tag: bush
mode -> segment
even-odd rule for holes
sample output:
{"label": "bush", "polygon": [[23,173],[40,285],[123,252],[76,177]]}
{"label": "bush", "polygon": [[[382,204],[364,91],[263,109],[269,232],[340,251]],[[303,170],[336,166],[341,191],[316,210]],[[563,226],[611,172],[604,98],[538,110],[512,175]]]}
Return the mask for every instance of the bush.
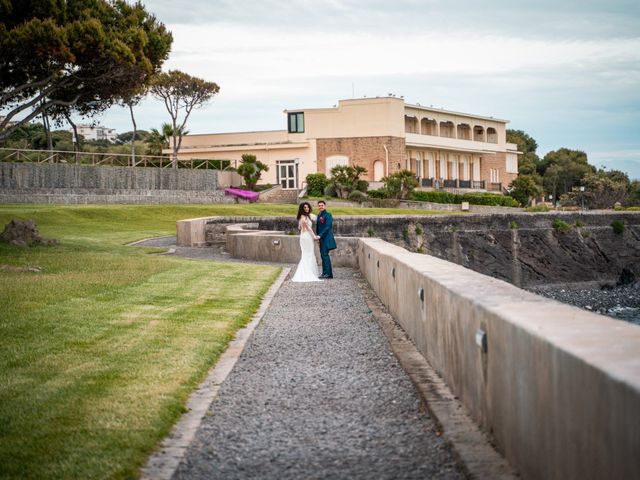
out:
{"label": "bush", "polygon": [[498,206],[511,207],[518,207],[519,203],[514,198],[506,196],[487,193],[469,193],[461,195],[440,191],[413,191],[410,197],[413,200],[437,203],[458,204],[465,202],[474,205]]}
{"label": "bush", "polygon": [[510,229],[514,230],[517,229],[518,229],[518,223],[515,221],[511,221],[510,224]]}
{"label": "bush", "polygon": [[423,231],[422,229],[418,224],[415,228],[415,231],[416,235],[422,235]]}
{"label": "bush", "polygon": [[584,226],[584,222],[579,219],[578,218],[575,222],[575,227],[580,227]]}
{"label": "bush", "polygon": [[367,192],[369,186],[369,182],[368,182],[365,180],[359,180],[357,181],[356,190],[365,193]]}
{"label": "bush", "polygon": [[375,231],[370,225],[367,230],[367,234],[370,238],[371,237],[375,236]]}
{"label": "bush", "polygon": [[358,202],[363,202],[367,200],[368,198],[366,194],[361,191],[357,190],[353,190],[348,196],[348,200]]}
{"label": "bush", "polygon": [[371,198],[382,199],[386,198],[386,192],[382,189],[377,190],[375,189],[371,189],[366,192],[370,199]]}
{"label": "bush", "polygon": [[329,181],[324,173],[316,173],[314,174],[309,174],[306,176],[307,190],[307,196],[323,196]]}
{"label": "bush", "polygon": [[614,233],[618,234],[622,234],[625,228],[624,223],[620,220],[615,220],[611,223],[611,227],[613,228]]}
{"label": "bush", "polygon": [[336,191],[335,186],[333,183],[329,183],[324,189],[324,193],[323,191],[325,197],[336,197]]}
{"label": "bush", "polygon": [[557,218],[553,220],[552,225],[552,226],[555,230],[563,232],[567,231],[571,229],[571,225],[570,225],[564,221],[558,218]]}

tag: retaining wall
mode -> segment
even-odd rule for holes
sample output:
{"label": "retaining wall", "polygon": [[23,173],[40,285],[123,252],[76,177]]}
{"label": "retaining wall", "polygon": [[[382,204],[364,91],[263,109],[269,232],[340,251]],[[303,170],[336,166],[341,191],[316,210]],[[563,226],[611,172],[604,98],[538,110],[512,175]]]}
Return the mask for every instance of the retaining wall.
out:
{"label": "retaining wall", "polygon": [[[498,448],[526,479],[623,479],[640,478],[640,345],[640,327],[589,312],[529,293],[502,281],[427,255],[415,254],[379,239],[359,239],[358,255],[360,270],[386,306],[412,339],[420,351],[462,401],[478,424],[494,438]],[[486,351],[482,347],[482,332],[486,333]]]}
{"label": "retaining wall", "polygon": [[[226,227],[226,250],[232,257],[253,260],[297,264],[300,259],[299,235],[288,235],[284,232],[255,230],[259,224],[235,224]],[[357,255],[358,238],[339,237],[335,240],[338,248],[330,252],[332,266],[337,267],[343,267],[358,268]],[[316,242],[315,252],[316,258],[320,258],[319,248]]]}
{"label": "retaining wall", "polygon": [[[505,280],[519,286],[530,286],[589,281],[616,281],[624,267],[640,276],[640,212],[608,212],[571,212],[435,215],[419,215],[334,217],[334,233],[338,236],[361,237],[378,237],[414,251],[419,251],[460,264],[481,273]],[[209,217],[178,222],[178,246],[201,246],[225,241],[225,227],[234,223],[257,223],[260,230],[297,231],[295,217]],[[564,221],[570,229],[564,231],[554,228],[552,223],[557,219]],[[615,220],[625,225],[622,234],[615,233],[611,225]]]}
{"label": "retaining wall", "polygon": [[235,199],[225,196],[218,186],[220,181],[231,181],[231,173],[225,172],[219,177],[220,172],[213,170],[170,169],[147,167],[124,167],[54,164],[20,163],[0,163],[0,203],[233,203]]}

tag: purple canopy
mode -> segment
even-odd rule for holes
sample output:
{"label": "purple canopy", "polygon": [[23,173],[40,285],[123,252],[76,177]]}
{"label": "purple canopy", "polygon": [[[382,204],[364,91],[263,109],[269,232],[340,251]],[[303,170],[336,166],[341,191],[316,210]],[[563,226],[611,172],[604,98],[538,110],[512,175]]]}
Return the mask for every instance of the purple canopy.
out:
{"label": "purple canopy", "polygon": [[229,195],[234,195],[240,198],[245,199],[252,203],[257,201],[259,198],[259,193],[251,191],[230,187],[226,187],[228,188],[224,188],[225,193]]}

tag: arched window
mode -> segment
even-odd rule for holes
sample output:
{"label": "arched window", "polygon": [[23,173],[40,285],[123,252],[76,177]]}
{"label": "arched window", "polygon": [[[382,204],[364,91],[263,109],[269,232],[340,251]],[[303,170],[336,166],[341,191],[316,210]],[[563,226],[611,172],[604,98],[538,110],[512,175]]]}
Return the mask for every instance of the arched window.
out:
{"label": "arched window", "polygon": [[453,122],[449,121],[441,121],[440,124],[440,136],[443,137],[455,138],[455,130]]}
{"label": "arched window", "polygon": [[418,130],[418,122],[417,117],[410,115],[405,115],[405,132],[408,133],[419,133]]}
{"label": "arched window", "polygon": [[426,135],[437,135],[437,123],[434,119],[424,118],[421,121],[421,134]]}
{"label": "arched window", "polygon": [[498,143],[497,130],[491,127],[487,127],[487,142],[492,143]]}
{"label": "arched window", "polygon": [[376,181],[381,181],[381,180],[384,176],[384,166],[382,161],[380,160],[376,160],[373,165],[373,180]]}
{"label": "arched window", "polygon": [[471,129],[470,125],[465,123],[462,123],[457,125],[457,138],[460,139],[470,140],[471,138]]}
{"label": "arched window", "polygon": [[473,129],[473,140],[476,141],[484,142],[485,141],[484,134],[484,128],[481,126],[476,125]]}

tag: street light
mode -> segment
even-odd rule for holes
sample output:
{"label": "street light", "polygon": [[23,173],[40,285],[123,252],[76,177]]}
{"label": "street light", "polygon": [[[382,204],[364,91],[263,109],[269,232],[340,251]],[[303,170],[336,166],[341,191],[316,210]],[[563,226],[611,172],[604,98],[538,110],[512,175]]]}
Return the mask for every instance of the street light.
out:
{"label": "street light", "polygon": [[584,198],[585,186],[580,186],[579,189],[581,193],[580,197],[581,197],[582,210],[585,210],[584,203]]}

